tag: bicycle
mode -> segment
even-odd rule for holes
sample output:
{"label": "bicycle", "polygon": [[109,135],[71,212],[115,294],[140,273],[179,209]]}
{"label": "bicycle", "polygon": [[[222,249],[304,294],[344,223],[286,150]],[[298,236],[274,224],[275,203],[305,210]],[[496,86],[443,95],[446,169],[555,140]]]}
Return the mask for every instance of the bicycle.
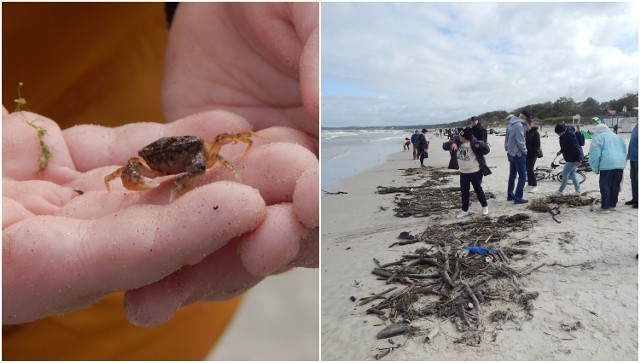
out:
{"label": "bicycle", "polygon": [[[585,154],[587,155],[584,155],[582,163],[578,166],[577,167],[577,171],[592,171],[592,168],[590,167],[589,160],[589,154]],[[566,164],[566,162],[564,158],[562,158],[559,160],[559,164],[563,164],[562,165]]]}
{"label": "bicycle", "polygon": [[[562,171],[556,173],[555,170],[560,164],[555,164],[556,156],[551,163],[549,167],[538,167],[534,170],[534,174],[537,181],[544,180],[557,180],[562,183]],[[580,184],[582,184],[586,180],[586,176],[583,171],[577,170],[576,175]],[[570,177],[567,183],[573,185],[573,181]]]}

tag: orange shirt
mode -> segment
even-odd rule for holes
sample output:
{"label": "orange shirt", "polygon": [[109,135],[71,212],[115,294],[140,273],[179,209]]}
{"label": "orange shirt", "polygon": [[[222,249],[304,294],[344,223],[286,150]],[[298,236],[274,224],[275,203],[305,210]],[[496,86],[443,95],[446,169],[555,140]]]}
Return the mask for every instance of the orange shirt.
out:
{"label": "orange shirt", "polygon": [[[160,93],[168,29],[162,3],[2,3],[2,44],[3,48],[2,103],[10,111],[14,110],[18,84],[23,81],[22,95],[27,101],[30,110],[57,121],[63,129],[83,122],[111,126],[140,121],[163,121]],[[206,357],[233,316],[240,299],[219,303],[198,303],[180,310],[170,322],[152,329],[137,328],[128,323],[123,312],[123,293],[116,293],[88,309],[17,326],[3,326],[3,359],[12,360],[198,360]]]}

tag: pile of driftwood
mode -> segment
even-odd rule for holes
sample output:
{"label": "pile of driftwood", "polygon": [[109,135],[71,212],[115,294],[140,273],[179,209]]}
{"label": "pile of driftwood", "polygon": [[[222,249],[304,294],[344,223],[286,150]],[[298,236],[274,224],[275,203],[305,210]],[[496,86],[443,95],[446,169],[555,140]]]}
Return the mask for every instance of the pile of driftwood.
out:
{"label": "pile of driftwood", "polygon": [[[404,241],[390,245],[415,243],[420,245],[413,253],[404,254],[399,260],[383,263],[374,258],[375,266],[371,272],[380,280],[391,286],[371,295],[360,299],[358,306],[366,306],[368,314],[374,314],[382,320],[386,326],[378,335],[378,340],[401,334],[413,336],[424,334],[426,343],[438,333],[433,329],[425,331],[419,327],[421,318],[439,318],[451,321],[461,335],[454,342],[476,345],[480,343],[485,332],[485,323],[501,324],[509,320],[515,321],[523,311],[527,320],[530,316],[538,292],[527,292],[517,280],[542,266],[515,267],[518,261],[527,258],[529,241],[517,241],[508,246],[500,246],[500,242],[513,232],[526,230],[533,225],[528,214],[517,214],[512,216],[503,216],[496,218],[478,218],[474,220],[431,227],[413,237],[405,232],[399,236]],[[390,352],[384,350],[375,357],[380,358]],[[499,300],[502,304],[490,304]]]}
{"label": "pile of driftwood", "polygon": [[562,222],[555,217],[561,214],[561,206],[572,208],[584,206],[591,206],[592,212],[598,200],[591,197],[581,196],[577,197],[573,196],[547,196],[547,197],[536,199],[531,201],[528,206],[528,209],[536,212],[549,213],[551,214],[553,220],[558,223]]}
{"label": "pile of driftwood", "polygon": [[[394,209],[396,217],[426,217],[431,215],[443,213],[448,210],[459,208],[460,202],[460,187],[445,187],[444,185],[450,183],[453,177],[460,174],[454,170],[430,168],[422,169],[410,169],[404,171],[405,175],[425,174],[427,178],[422,184],[414,186],[377,186],[377,194],[404,194],[405,196],[396,195],[394,202],[396,206]],[[478,201],[474,192],[470,194],[470,201]],[[486,198],[494,198],[494,194],[486,191]]]}

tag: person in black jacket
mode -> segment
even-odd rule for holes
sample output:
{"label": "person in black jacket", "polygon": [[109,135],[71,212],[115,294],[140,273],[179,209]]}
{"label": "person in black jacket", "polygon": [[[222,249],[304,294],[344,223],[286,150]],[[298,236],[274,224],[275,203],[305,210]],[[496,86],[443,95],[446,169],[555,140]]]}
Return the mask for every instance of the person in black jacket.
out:
{"label": "person in black jacket", "polygon": [[528,151],[526,160],[527,182],[528,186],[524,188],[526,192],[533,193],[538,191],[537,182],[534,171],[535,164],[538,157],[538,151],[541,147],[540,135],[538,131],[538,126],[535,126],[531,120],[527,120],[527,130],[525,136],[525,143]]}
{"label": "person in black jacket", "polygon": [[473,116],[472,118],[471,116],[470,122],[473,134],[476,139],[482,141],[487,142],[487,131],[485,127],[481,124],[477,118],[477,117]]}
{"label": "person in black jacket", "polygon": [[562,124],[557,124],[555,127],[555,133],[559,136],[560,150],[556,155],[558,156],[562,154],[566,162],[562,171],[562,181],[558,190],[552,193],[553,196],[561,196],[568,182],[569,178],[571,178],[573,182],[575,190],[571,195],[576,196],[580,196],[580,184],[576,175],[577,164],[581,164],[583,157],[582,149],[579,144],[574,131]]}
{"label": "person in black jacket", "polygon": [[469,207],[469,198],[470,186],[472,185],[482,207],[482,215],[488,215],[489,211],[486,197],[481,185],[483,176],[491,174],[491,171],[486,164],[485,155],[490,152],[490,148],[486,142],[476,139],[470,126],[463,130],[454,139],[443,144],[443,149],[451,152],[451,160],[449,165],[449,169],[458,169],[460,172],[460,181],[462,206],[455,218],[461,218],[470,214]]}
{"label": "person in black jacket", "polygon": [[416,143],[416,148],[418,149],[419,159],[422,168],[426,167],[424,164],[424,159],[429,157],[428,156],[429,140],[427,139],[426,134],[428,130],[426,128],[422,128],[422,133],[418,135],[418,139]]}

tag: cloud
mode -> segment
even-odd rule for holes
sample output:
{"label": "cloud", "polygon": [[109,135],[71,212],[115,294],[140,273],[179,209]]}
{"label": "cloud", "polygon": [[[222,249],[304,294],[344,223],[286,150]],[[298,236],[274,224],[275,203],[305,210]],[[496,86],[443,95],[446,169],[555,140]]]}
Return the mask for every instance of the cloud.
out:
{"label": "cloud", "polygon": [[555,100],[560,97],[570,97],[579,102],[591,96],[601,102],[620,97],[626,93],[636,93],[638,88],[638,5],[629,3],[327,3],[322,3],[322,122],[324,126],[355,125],[430,124],[460,120],[479,113],[502,109],[509,110],[524,105]]}

